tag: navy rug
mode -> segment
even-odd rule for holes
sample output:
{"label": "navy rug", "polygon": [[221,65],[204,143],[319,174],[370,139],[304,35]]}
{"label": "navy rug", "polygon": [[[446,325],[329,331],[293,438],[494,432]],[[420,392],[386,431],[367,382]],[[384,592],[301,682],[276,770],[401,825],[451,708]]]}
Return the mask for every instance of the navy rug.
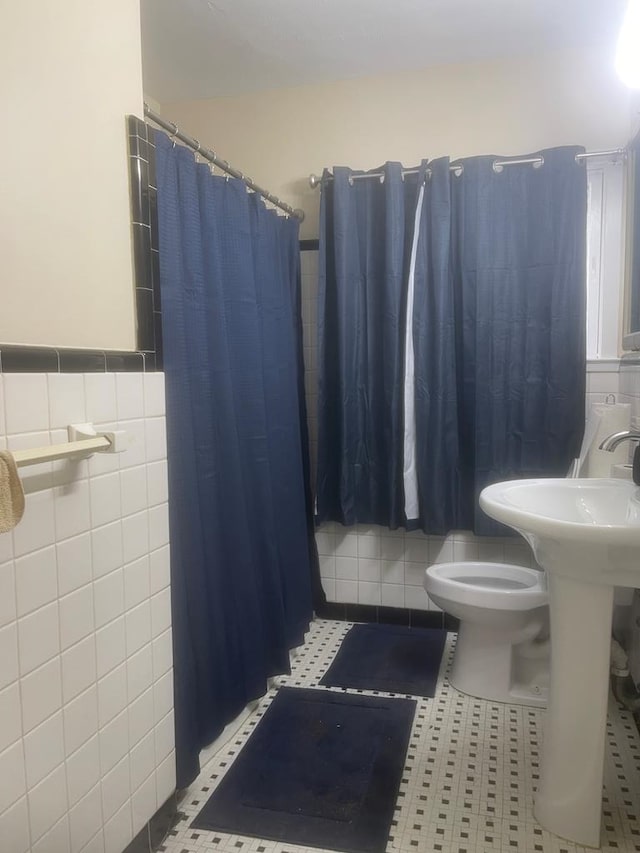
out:
{"label": "navy rug", "polygon": [[259,724],[214,792],[193,822],[192,827],[356,853],[385,853],[416,705],[413,700],[364,696],[313,689],[281,688]]}
{"label": "navy rug", "polygon": [[330,667],[320,681],[322,685],[433,697],[435,690],[447,632],[441,629],[410,628],[383,624],[357,624],[352,627],[345,637]]}

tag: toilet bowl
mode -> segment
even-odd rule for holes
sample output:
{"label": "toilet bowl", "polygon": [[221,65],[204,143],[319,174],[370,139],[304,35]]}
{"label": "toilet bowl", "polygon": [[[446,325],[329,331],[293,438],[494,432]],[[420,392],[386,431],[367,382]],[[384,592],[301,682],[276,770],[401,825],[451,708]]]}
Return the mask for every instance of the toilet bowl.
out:
{"label": "toilet bowl", "polygon": [[459,691],[482,699],[526,705],[545,706],[547,697],[549,670],[548,598],[544,572],[517,565],[482,562],[453,562],[433,565],[426,570],[424,586],[431,600],[443,610],[461,620],[449,682]]}

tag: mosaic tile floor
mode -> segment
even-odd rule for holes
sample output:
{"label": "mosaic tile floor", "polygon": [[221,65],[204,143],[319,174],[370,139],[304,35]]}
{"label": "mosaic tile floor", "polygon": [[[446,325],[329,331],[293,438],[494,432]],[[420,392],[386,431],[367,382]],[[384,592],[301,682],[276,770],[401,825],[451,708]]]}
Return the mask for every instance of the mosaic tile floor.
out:
{"label": "mosaic tile floor", "polygon": [[[532,803],[537,777],[543,710],[492,703],[463,696],[448,685],[447,674],[456,638],[449,634],[435,698],[419,700],[387,850],[405,853],[483,853],[488,850],[515,853],[575,853],[589,850],[561,840],[540,828],[532,816]],[[602,849],[611,853],[640,851],[640,737],[631,714],[618,708],[612,699],[608,721],[603,814]],[[189,824],[233,760],[275,695],[274,685],[232,740],[208,764],[180,801],[181,818],[159,849],[168,853],[317,853],[319,849],[192,829]],[[276,685],[316,687],[351,624],[316,619],[292,666],[292,675],[276,678]]]}

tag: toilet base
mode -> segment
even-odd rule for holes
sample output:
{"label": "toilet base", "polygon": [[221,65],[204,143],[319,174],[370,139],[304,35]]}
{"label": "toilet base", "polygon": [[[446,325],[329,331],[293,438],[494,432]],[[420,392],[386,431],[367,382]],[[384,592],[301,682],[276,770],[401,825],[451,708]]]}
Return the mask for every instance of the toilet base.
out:
{"label": "toilet base", "polygon": [[457,690],[468,695],[491,701],[542,707],[546,707],[547,701],[550,666],[549,661],[550,644],[548,639],[539,639],[540,627],[535,625],[532,637],[523,636],[518,643],[512,644],[507,640],[503,631],[486,626],[463,621],[460,625],[449,682]]}

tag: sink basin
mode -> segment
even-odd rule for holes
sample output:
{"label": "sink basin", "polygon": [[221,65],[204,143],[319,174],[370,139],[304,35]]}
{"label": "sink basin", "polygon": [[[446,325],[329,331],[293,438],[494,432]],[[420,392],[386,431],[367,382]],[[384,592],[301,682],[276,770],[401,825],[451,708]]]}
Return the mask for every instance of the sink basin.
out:
{"label": "sink basin", "polygon": [[590,541],[606,541],[613,544],[624,542],[640,545],[640,487],[627,481],[618,479],[533,479],[501,482],[484,488],[479,503],[486,513],[516,528],[522,525],[523,529],[540,534],[572,539],[577,535],[576,526],[580,527],[579,536]]}
{"label": "sink basin", "polygon": [[539,564],[546,570],[549,592],[551,640],[551,666],[548,707],[534,810],[537,820],[549,831],[583,846],[599,847],[613,594],[614,586],[640,587],[640,487],[623,479],[540,479],[507,481],[489,486],[480,494],[480,505],[487,514],[518,531],[530,543]]}
{"label": "sink basin", "polygon": [[485,488],[480,497],[480,505],[487,514],[519,531],[530,544],[539,562],[547,569],[569,576],[576,576],[588,582],[620,586],[640,586],[640,488],[631,482],[618,479],[536,479],[501,482]]}

